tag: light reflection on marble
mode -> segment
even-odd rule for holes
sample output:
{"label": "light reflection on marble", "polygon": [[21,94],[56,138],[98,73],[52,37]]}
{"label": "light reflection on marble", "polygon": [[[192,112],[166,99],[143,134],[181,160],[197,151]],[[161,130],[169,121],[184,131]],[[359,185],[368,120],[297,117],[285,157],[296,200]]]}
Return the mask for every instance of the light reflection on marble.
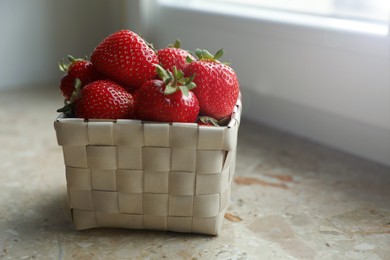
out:
{"label": "light reflection on marble", "polygon": [[236,170],[236,181],[232,187],[231,203],[228,211],[230,220],[225,219],[221,234],[216,237],[190,234],[112,229],[100,229],[81,231],[73,230],[66,207],[66,187],[62,153],[56,142],[52,124],[56,114],[55,109],[62,105],[62,100],[55,87],[27,91],[15,90],[0,91],[0,235],[0,256],[4,259],[69,259],[73,258],[100,259],[340,259],[390,259],[390,168],[342,153],[266,127],[253,124],[244,120],[240,129]]}

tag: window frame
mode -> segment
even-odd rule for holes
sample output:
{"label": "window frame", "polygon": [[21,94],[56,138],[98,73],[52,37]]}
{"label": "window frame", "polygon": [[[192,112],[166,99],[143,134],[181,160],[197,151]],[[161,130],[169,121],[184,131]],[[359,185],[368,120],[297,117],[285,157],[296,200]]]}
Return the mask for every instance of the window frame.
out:
{"label": "window frame", "polygon": [[[279,19],[273,14],[269,16],[263,13],[252,16],[218,6],[198,5],[197,1],[171,0],[142,0],[145,11],[142,33],[159,48],[164,47],[177,37],[181,39],[184,47],[192,50],[196,48],[207,48],[212,52],[223,46],[226,50],[223,61],[231,61],[239,76],[244,102],[244,118],[268,124],[306,138],[389,165],[390,147],[390,43],[388,31],[379,33],[363,30],[340,29],[333,26],[303,22],[292,22],[283,17]],[[236,48],[242,44],[241,40],[251,41],[244,50]],[[248,49],[257,49],[257,53],[246,54]],[[287,60],[279,55],[288,55]]]}

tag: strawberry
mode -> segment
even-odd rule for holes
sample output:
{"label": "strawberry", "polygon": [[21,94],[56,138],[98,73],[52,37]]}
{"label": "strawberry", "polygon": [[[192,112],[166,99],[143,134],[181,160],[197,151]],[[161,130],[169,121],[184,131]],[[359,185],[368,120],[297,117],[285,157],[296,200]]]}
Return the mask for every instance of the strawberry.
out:
{"label": "strawberry", "polygon": [[81,82],[81,86],[84,86],[97,79],[101,78],[101,76],[96,70],[91,62],[86,59],[88,58],[82,59],[76,59],[69,55],[68,58],[70,62],[69,64],[64,64],[62,60],[59,66],[61,71],[66,72],[61,79],[60,84],[60,90],[62,94],[66,100],[70,100],[71,95],[75,89],[75,79],[78,78]]}
{"label": "strawberry", "polygon": [[134,102],[133,96],[120,86],[114,82],[107,80],[98,80],[87,85],[73,96],[74,102],[69,104],[74,106],[74,112],[76,117],[88,119],[122,119],[131,118],[133,114]]}
{"label": "strawberry", "polygon": [[135,95],[135,112],[138,119],[149,121],[174,122],[195,122],[199,112],[199,104],[197,99],[191,90],[197,86],[192,82],[193,78],[184,78],[182,72],[174,67],[172,73],[163,69],[160,65],[156,65],[156,69],[158,74],[161,79],[156,79],[145,82]]}
{"label": "strawberry", "polygon": [[198,99],[200,106],[200,114],[209,116],[219,120],[229,116],[232,112],[238,98],[239,92],[239,85],[236,74],[232,68],[218,61],[218,60],[223,54],[223,49],[219,50],[213,57],[208,51],[198,49],[194,52],[198,56],[199,60],[193,61],[188,64],[184,71],[185,77],[195,76],[194,83],[198,86],[193,91]]}
{"label": "strawberry", "polygon": [[128,30],[121,30],[105,38],[95,49],[92,54],[91,59],[92,63],[96,66],[97,70],[112,80],[120,84],[127,89],[137,89],[145,82],[156,77],[156,70],[154,64],[158,64],[158,58],[155,52],[140,36],[133,32]]}
{"label": "strawberry", "polygon": [[173,68],[175,65],[178,70],[184,70],[184,69],[187,65],[188,64],[186,60],[188,56],[191,60],[195,60],[195,58],[187,51],[180,48],[181,44],[179,40],[176,40],[175,43],[170,45],[166,48],[158,50],[157,53],[160,64],[164,69],[169,70],[172,74],[173,72]]}

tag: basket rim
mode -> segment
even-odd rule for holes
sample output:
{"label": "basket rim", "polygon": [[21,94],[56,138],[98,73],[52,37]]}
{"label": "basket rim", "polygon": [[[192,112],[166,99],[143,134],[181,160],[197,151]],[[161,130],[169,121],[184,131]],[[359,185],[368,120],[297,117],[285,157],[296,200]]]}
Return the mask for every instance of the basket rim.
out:
{"label": "basket rim", "polygon": [[64,113],[60,113],[55,120],[57,122],[61,122],[65,123],[67,121],[76,122],[74,121],[86,123],[91,122],[110,122],[115,123],[120,122],[148,124],[153,124],[182,125],[191,125],[199,127],[225,128],[231,128],[235,126],[239,126],[242,110],[242,102],[241,100],[242,96],[240,92],[236,103],[233,110],[232,114],[231,114],[229,123],[225,126],[206,126],[200,125],[196,123],[170,122],[148,121],[141,120],[135,119],[90,119],[80,118],[66,117]]}

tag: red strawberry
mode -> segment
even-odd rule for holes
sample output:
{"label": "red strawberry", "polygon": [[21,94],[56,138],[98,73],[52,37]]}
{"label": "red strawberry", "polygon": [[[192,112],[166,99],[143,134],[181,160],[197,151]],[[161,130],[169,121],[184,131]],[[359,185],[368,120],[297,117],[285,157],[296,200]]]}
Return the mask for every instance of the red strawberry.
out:
{"label": "red strawberry", "polygon": [[195,75],[194,82],[198,87],[193,91],[198,99],[200,106],[200,114],[209,116],[219,120],[230,115],[232,112],[238,98],[239,92],[239,84],[235,73],[232,68],[216,60],[223,55],[223,50],[218,51],[214,56],[207,51],[198,49],[195,52],[199,59],[199,60],[189,63],[184,71],[186,77]]}
{"label": "red strawberry", "polygon": [[184,78],[181,71],[176,70],[175,66],[172,73],[164,70],[161,66],[157,65],[157,72],[161,79],[162,80],[156,79],[145,82],[135,95],[135,110],[137,118],[142,120],[149,121],[174,122],[195,122],[199,112],[199,104],[197,99],[193,93],[190,90],[197,86],[192,81],[193,78]]}
{"label": "red strawberry", "polygon": [[97,79],[101,78],[101,76],[96,70],[91,62],[86,59],[76,59],[69,55],[68,58],[70,62],[69,64],[65,64],[62,62],[59,64],[60,70],[66,73],[62,78],[60,82],[60,90],[62,94],[66,100],[70,100],[71,95],[75,89],[75,79],[78,78],[81,82],[81,86],[84,86]]}
{"label": "red strawberry", "polygon": [[145,82],[156,77],[156,70],[154,64],[158,64],[157,54],[155,52],[140,36],[133,32],[128,30],[121,30],[105,38],[95,49],[92,54],[91,59],[92,63],[96,66],[97,70],[109,78],[117,82],[126,88],[137,89]]}
{"label": "red strawberry", "polygon": [[122,119],[131,118],[133,114],[134,102],[132,95],[129,93],[119,85],[109,80],[98,80],[86,85],[75,98],[74,103],[76,117],[88,119]]}
{"label": "red strawberry", "polygon": [[161,49],[157,51],[158,57],[160,64],[164,69],[169,70],[172,74],[173,72],[173,68],[175,65],[178,70],[184,70],[188,63],[186,62],[188,56],[191,60],[195,60],[195,58],[187,51],[180,48],[180,41],[178,40],[177,39],[173,45],[169,45],[167,48]]}

